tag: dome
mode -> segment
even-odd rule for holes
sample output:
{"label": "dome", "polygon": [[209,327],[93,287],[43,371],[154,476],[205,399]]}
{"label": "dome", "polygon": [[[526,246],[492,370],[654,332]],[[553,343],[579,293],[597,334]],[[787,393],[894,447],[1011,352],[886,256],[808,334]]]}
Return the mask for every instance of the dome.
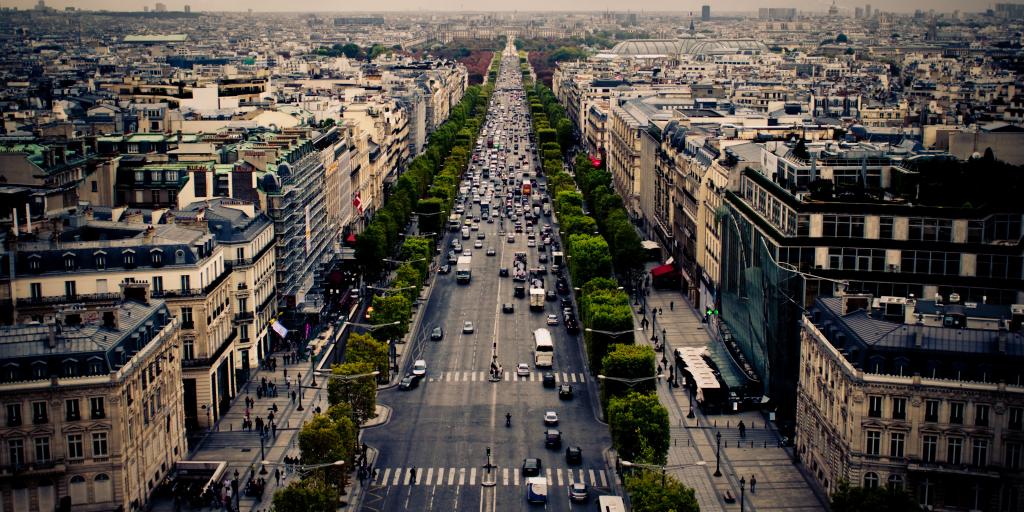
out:
{"label": "dome", "polygon": [[608,52],[623,57],[648,56],[674,56],[680,54],[680,42],[675,40],[648,40],[638,39],[624,41],[617,44]]}
{"label": "dome", "polygon": [[640,39],[623,41],[615,45],[608,53],[620,57],[675,57],[685,55],[701,56],[706,55],[722,55],[739,54],[756,55],[769,52],[768,47],[759,41],[752,39],[737,38],[731,39],[712,39],[700,37],[692,37],[675,40]]}

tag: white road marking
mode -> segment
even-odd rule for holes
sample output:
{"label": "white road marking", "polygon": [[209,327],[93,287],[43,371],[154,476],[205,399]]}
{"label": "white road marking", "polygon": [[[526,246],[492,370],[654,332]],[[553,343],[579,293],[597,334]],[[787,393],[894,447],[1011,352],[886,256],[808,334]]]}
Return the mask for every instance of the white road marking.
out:
{"label": "white road marking", "polygon": [[475,485],[476,473],[476,467],[472,467],[471,469],[470,467],[470,472],[469,485],[471,486]]}
{"label": "white road marking", "polygon": [[426,477],[425,477],[424,481],[424,485],[431,485],[434,469],[433,467],[427,469]]}
{"label": "white road marking", "polygon": [[589,469],[588,471],[589,474],[591,485],[596,487],[597,483],[593,469]]}
{"label": "white road marking", "polygon": [[378,485],[385,485],[388,480],[388,476],[389,478],[391,470],[390,468],[386,468],[382,476],[383,476],[377,484]]}

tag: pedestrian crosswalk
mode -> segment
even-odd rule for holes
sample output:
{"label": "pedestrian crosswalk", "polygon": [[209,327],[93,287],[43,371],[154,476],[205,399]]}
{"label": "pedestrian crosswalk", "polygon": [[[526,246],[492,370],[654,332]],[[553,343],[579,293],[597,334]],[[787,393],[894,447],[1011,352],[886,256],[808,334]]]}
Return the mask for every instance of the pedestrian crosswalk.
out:
{"label": "pedestrian crosswalk", "polygon": [[[517,486],[525,482],[526,477],[521,474],[520,468],[497,467],[490,470],[475,467],[463,468],[445,467],[433,468],[396,467],[398,468],[377,468],[376,473],[371,479],[370,484],[379,487],[400,486],[473,486],[493,481],[496,485],[507,486]],[[547,468],[542,471],[549,486],[568,486],[580,481],[592,487],[608,487],[608,475],[605,469]]]}
{"label": "pedestrian crosswalk", "polygon": [[[481,382],[489,380],[489,372],[483,371],[445,371],[428,377],[428,382]],[[503,381],[512,382],[541,382],[543,378],[543,372],[531,372],[526,375],[519,375],[514,372],[505,370],[503,378]],[[586,383],[586,373],[559,372],[552,372],[555,378],[556,384],[568,383],[566,384]]]}

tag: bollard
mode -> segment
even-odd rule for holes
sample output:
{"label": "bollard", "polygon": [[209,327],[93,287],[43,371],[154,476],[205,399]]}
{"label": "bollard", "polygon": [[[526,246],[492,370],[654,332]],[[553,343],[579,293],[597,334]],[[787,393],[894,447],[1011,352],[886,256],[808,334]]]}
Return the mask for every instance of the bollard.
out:
{"label": "bollard", "polygon": [[229,423],[229,431],[233,431],[233,424],[231,423]]}
{"label": "bollard", "polygon": [[765,448],[767,447],[767,443],[766,439],[763,443],[763,447]]}
{"label": "bollard", "polygon": [[677,446],[677,439],[673,438],[673,446]]}
{"label": "bollard", "polygon": [[727,428],[730,428],[730,423],[732,422],[728,421],[727,422]]}
{"label": "bollard", "polygon": [[714,422],[714,427],[717,428],[717,419],[715,419]]}
{"label": "bollard", "polygon": [[753,448],[754,443],[752,442],[754,441],[750,441],[750,448]]}

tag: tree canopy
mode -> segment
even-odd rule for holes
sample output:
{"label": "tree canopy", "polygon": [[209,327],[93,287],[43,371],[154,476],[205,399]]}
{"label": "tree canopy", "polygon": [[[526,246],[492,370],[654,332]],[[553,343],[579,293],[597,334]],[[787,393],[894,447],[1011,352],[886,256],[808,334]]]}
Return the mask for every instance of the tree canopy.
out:
{"label": "tree canopy", "polygon": [[655,395],[632,392],[624,397],[614,397],[609,400],[607,417],[614,447],[623,459],[661,465],[665,464],[670,441],[668,412]]}

